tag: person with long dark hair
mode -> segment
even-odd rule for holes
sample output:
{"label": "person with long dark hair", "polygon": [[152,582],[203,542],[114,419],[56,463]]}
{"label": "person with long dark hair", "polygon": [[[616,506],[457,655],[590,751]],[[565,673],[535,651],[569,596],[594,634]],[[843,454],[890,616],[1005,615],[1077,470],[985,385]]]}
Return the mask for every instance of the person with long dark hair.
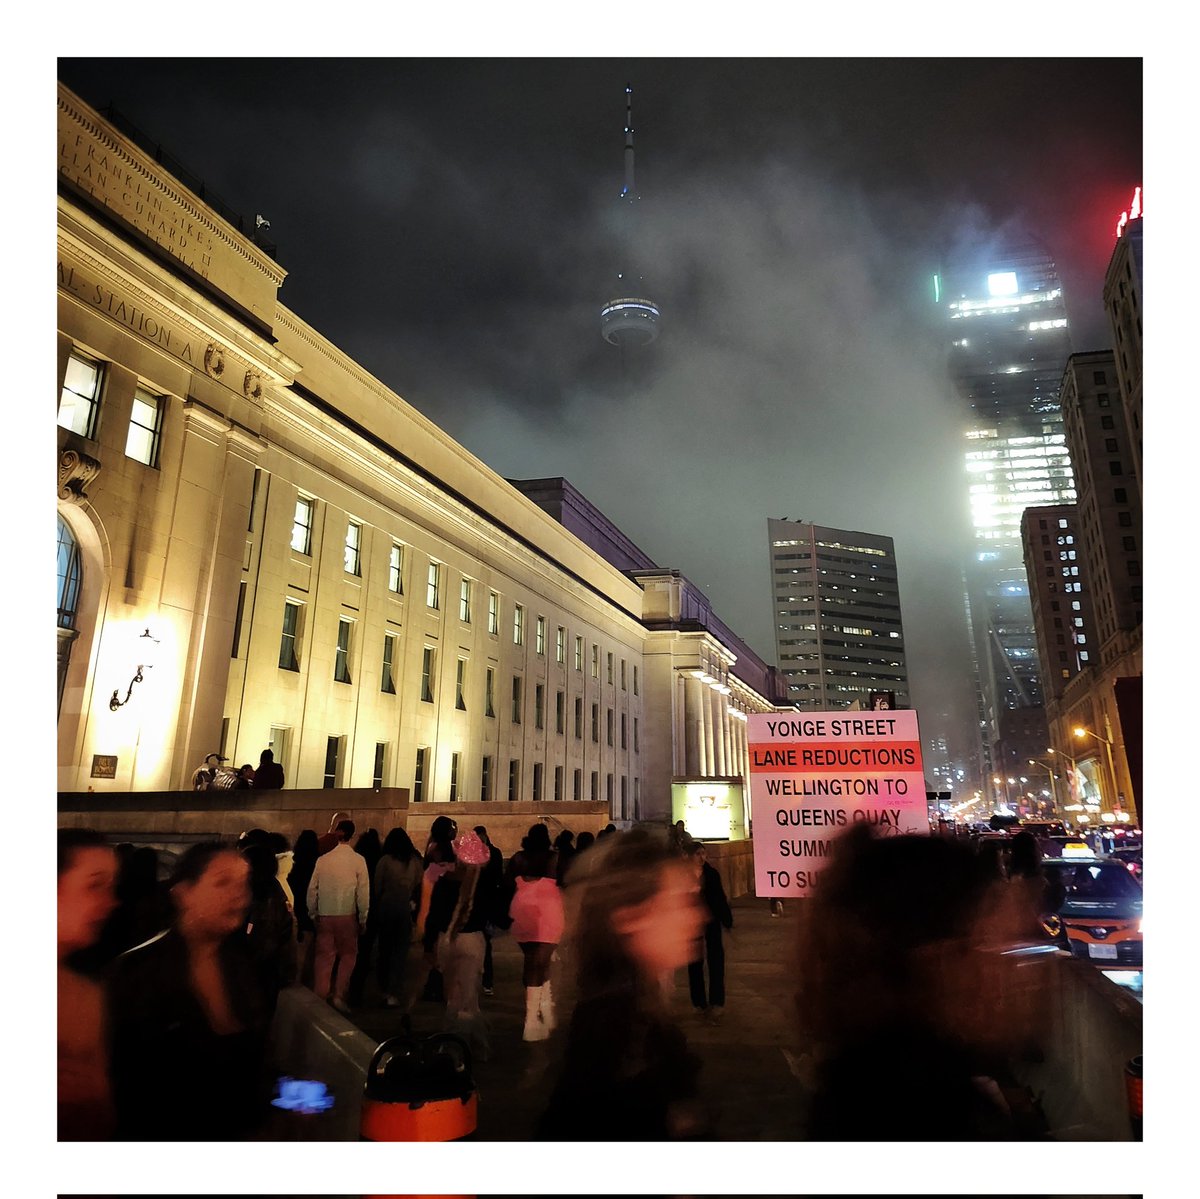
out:
{"label": "person with long dark hair", "polygon": [[377,940],[377,979],[386,1004],[393,1007],[402,1005],[405,976],[416,908],[419,901],[422,876],[421,857],[404,827],[395,827],[387,834],[373,877],[374,895],[371,911],[376,922]]}
{"label": "person with long dark hair", "polygon": [[439,878],[454,868],[455,858],[453,842],[457,834],[457,824],[452,818],[440,814],[432,823],[424,855],[420,900],[416,923],[415,934],[422,947],[422,955],[407,996],[403,1004],[405,1026],[410,1022],[410,1012],[420,997],[435,1002],[445,1001],[444,980],[437,964],[437,930],[430,928],[428,918],[434,888]]}
{"label": "person with long dark hair", "polygon": [[292,896],[298,946],[298,979],[303,985],[312,986],[315,948],[315,923],[309,912],[307,904],[307,892],[319,853],[317,833],[312,829],[304,829],[297,836],[292,849],[292,865],[288,875],[288,881]]}
{"label": "person with long dark hair", "polygon": [[247,914],[246,932],[251,956],[259,973],[259,983],[270,1011],[274,1012],[280,989],[294,981],[296,959],[293,918],[277,876],[278,861],[269,843],[254,842],[242,847],[242,855],[250,865],[251,902]]}
{"label": "person with long dark hair", "polygon": [[234,846],[215,841],[191,845],[178,861],[170,887],[176,915],[170,929],[117,959],[107,986],[111,1024],[111,1071],[119,1140],[230,1140],[247,1136],[261,1120],[269,1095],[263,1068],[269,1010],[251,954],[245,925],[251,900],[250,865]]}
{"label": "person with long dark hair", "polygon": [[579,864],[569,891],[580,898],[572,944],[578,971],[578,998],[567,1032],[562,1068],[538,1128],[541,1138],[557,1140],[650,1140],[697,1139],[709,1133],[708,1122],[698,1102],[699,1059],[689,1050],[685,1036],[671,1016],[661,983],[662,976],[687,965],[694,958],[704,920],[693,870],[659,833],[641,828],[602,837]]}
{"label": "person with long dark hair", "polygon": [[375,869],[382,853],[382,845],[378,830],[369,827],[356,839],[354,851],[363,858],[367,866],[370,895],[370,907],[365,928],[360,934],[358,941],[358,950],[354,968],[349,982],[348,999],[352,1006],[361,1005],[364,999],[366,982],[370,972],[377,935],[374,912],[375,900]]}

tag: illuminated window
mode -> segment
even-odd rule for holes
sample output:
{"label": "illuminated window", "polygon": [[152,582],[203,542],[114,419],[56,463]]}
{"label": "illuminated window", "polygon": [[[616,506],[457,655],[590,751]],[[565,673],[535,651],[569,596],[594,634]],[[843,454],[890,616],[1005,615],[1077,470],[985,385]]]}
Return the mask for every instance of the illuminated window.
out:
{"label": "illuminated window", "polygon": [[466,711],[465,692],[467,661],[459,657],[457,662],[456,677],[456,710]]}
{"label": "illuminated window", "polygon": [[311,541],[311,534],[315,504],[314,500],[300,495],[296,501],[291,538],[291,548],[297,552],[306,555],[310,555]]}
{"label": "illuminated window", "polygon": [[69,357],[58,412],[58,425],[89,439],[94,437],[97,420],[103,374],[103,368],[99,362],[73,351]]}
{"label": "illuminated window", "polygon": [[518,603],[514,608],[513,635],[513,642],[517,645],[522,645],[524,636],[524,607]]}
{"label": "illuminated window", "polygon": [[163,398],[138,388],[134,395],[125,451],[126,456],[151,467],[157,467],[162,417],[164,405]]}
{"label": "illuminated window", "polygon": [[565,654],[566,632],[565,627],[559,626],[556,632],[556,662],[559,664],[565,664]]}
{"label": "illuminated window", "polygon": [[464,623],[470,624],[471,620],[471,611],[472,581],[466,578],[462,578],[460,586],[460,620]]}
{"label": "illuminated window", "polygon": [[414,782],[412,792],[412,798],[414,802],[421,802],[424,798],[424,788],[428,751],[428,747],[420,747],[416,750],[414,772]]}
{"label": "illuminated window", "polygon": [[360,575],[360,550],[362,526],[354,521],[348,523],[344,549],[344,571],[355,576]]}
{"label": "illuminated window", "polygon": [[427,646],[423,648],[420,698],[422,702],[433,703],[434,670],[435,662],[435,650],[431,647]]}
{"label": "illuminated window", "polygon": [[591,676],[594,678],[599,678],[599,646],[593,643],[591,657]]}
{"label": "illuminated window", "polygon": [[487,667],[486,671],[485,686],[485,716],[490,717],[494,717],[494,692],[495,670],[491,667]]}
{"label": "illuminated window", "polygon": [[543,655],[545,652],[546,621],[544,616],[538,616],[536,621],[535,640],[535,650],[538,655]]}
{"label": "illuminated window", "polygon": [[440,604],[440,564],[431,561],[428,568],[427,581],[427,607],[434,610],[438,609]]}
{"label": "illuminated window", "polygon": [[397,639],[394,634],[385,634],[384,639],[381,684],[381,692],[395,695],[395,687],[393,671],[395,648]]}
{"label": "illuminated window", "polygon": [[583,638],[577,635],[574,640],[574,670],[581,672],[583,668]]}
{"label": "illuminated window", "polygon": [[403,546],[398,543],[393,543],[390,548],[389,555],[389,567],[388,586],[390,591],[396,594],[402,594],[403,590],[402,581],[403,553]]}
{"label": "illuminated window", "polygon": [[499,597],[497,592],[489,591],[488,612],[488,632],[492,635],[497,635],[499,627]]}
{"label": "illuminated window", "polygon": [[286,600],[278,664],[281,669],[298,671],[298,654],[297,650],[300,631],[301,604]]}
{"label": "illuminated window", "polygon": [[346,618],[340,618],[339,622],[335,655],[335,661],[334,680],[345,684],[351,682],[348,665],[351,632],[353,621]]}

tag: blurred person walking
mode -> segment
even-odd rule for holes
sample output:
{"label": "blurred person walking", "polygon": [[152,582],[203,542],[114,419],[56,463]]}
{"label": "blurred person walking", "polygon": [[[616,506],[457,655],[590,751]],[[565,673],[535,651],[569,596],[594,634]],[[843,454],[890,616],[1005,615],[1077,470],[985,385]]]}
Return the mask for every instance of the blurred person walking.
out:
{"label": "blurred person walking", "polygon": [[344,819],[335,827],[340,841],[327,853],[318,857],[308,889],[307,906],[316,924],[316,945],[314,965],[314,991],[341,1012],[348,1013],[347,993],[358,950],[358,935],[365,927],[369,911],[370,886],[365,859],[351,848],[349,842],[354,833],[354,823]]}
{"label": "blurred person walking", "polygon": [[288,876],[288,883],[292,894],[298,946],[298,979],[303,985],[312,987],[316,926],[307,906],[307,893],[318,856],[318,839],[314,829],[304,829],[297,835],[292,851],[292,866]]}
{"label": "blurred person walking", "polygon": [[479,825],[473,830],[489,850],[489,861],[484,867],[478,886],[482,892],[481,901],[485,915],[485,925],[484,929],[485,949],[481,984],[483,995],[488,996],[494,995],[494,965],[492,945],[493,930],[506,929],[510,923],[503,909],[504,879],[504,865],[502,851],[491,842],[485,826]]}
{"label": "blurred person walking", "polygon": [[177,915],[168,931],[128,952],[115,962],[107,987],[111,1027],[111,1067],[118,1138],[131,1140],[231,1140],[250,1135],[265,1113],[269,1094],[264,1063],[269,1010],[250,951],[245,922],[251,899],[249,864],[233,845],[204,841],[190,846],[178,861],[170,886]]}
{"label": "blurred person walking", "polygon": [[294,938],[294,921],[283,890],[277,877],[278,861],[269,843],[252,842],[240,851],[250,866],[250,904],[247,914],[247,938],[250,955],[258,971],[259,985],[267,1003],[270,1015],[274,1013],[280,989],[294,981],[296,970],[296,948]]}
{"label": "blurred person walking", "polygon": [[370,906],[365,927],[359,936],[357,957],[350,979],[347,999],[352,1006],[362,1005],[364,999],[366,982],[371,968],[376,939],[376,929],[374,912],[375,900],[374,885],[376,867],[382,853],[382,846],[379,834],[374,828],[369,828],[360,834],[354,846],[355,852],[361,856],[366,864],[371,891]]}
{"label": "blurred person walking", "polygon": [[578,925],[571,942],[578,961],[578,1000],[568,1028],[562,1068],[538,1127],[540,1138],[556,1140],[652,1140],[695,1139],[708,1135],[708,1123],[698,1103],[699,1058],[688,1049],[686,1037],[671,1017],[659,982],[663,974],[687,965],[694,957],[704,919],[693,871],[663,835],[641,828],[604,837],[588,852],[589,860],[570,888],[580,893]]}
{"label": "blurred person walking", "polygon": [[80,829],[62,829],[58,831],[57,916],[58,972],[57,981],[57,1115],[59,1140],[103,1140],[112,1134],[113,1124],[103,992],[100,983],[77,965],[77,955],[94,945],[116,903],[116,855],[99,832]]}
{"label": "blurred person walking", "polygon": [[[807,1121],[812,1140],[994,1140],[1026,1136],[1024,1105],[1008,1074],[1008,1063],[1021,1038],[995,1012],[1008,1010],[1020,990],[1014,958],[998,951],[1006,947],[995,913],[1004,911],[1004,882],[992,879],[976,854],[961,841],[927,836],[876,837],[867,825],[857,825],[836,838],[816,892],[800,906],[797,1008],[803,1033],[812,1043],[816,1079]],[[875,1119],[864,1115],[864,1096],[870,1096]]]}

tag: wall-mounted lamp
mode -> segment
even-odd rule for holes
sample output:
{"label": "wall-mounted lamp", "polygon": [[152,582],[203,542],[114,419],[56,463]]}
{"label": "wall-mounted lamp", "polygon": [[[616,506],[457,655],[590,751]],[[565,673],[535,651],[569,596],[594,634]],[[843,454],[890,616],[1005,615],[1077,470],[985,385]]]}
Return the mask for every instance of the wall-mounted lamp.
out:
{"label": "wall-mounted lamp", "polygon": [[109,702],[110,711],[116,711],[127,703],[131,697],[134,685],[144,681],[143,671],[152,668],[153,664],[154,653],[160,642],[153,637],[148,628],[140,636],[136,643],[141,660],[138,665],[123,700],[119,698],[119,688],[114,690]]}

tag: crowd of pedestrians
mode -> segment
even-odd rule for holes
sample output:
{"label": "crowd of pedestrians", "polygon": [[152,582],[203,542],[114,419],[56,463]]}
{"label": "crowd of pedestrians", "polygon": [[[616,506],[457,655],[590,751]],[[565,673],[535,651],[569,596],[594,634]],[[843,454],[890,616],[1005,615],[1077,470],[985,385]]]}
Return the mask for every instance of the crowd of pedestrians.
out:
{"label": "crowd of pedestrians", "polygon": [[[494,1048],[483,999],[493,994],[492,940],[506,935],[521,949],[524,1014],[521,1037],[545,1069],[545,1109],[530,1134],[545,1139],[693,1139],[715,1135],[699,1089],[702,1063],[674,1012],[677,978],[686,971],[688,998],[698,1015],[717,1025],[725,1004],[725,939],[734,919],[719,872],[684,827],[551,835],[542,820],[531,826],[508,861],[482,825],[460,831],[450,816],[438,816],[418,846],[404,828],[358,830],[348,815],[336,812],[325,834],[304,829],[290,845],[282,834],[252,828],[235,841],[190,845],[163,881],[154,849],[110,845],[98,834],[74,829],[59,832],[59,1131],[61,1139],[236,1139],[255,1134],[270,1100],[269,1028],[282,988],[299,981],[344,1014],[373,1003],[398,1009],[408,1031],[417,1002],[432,1001],[438,1027],[461,1036],[481,1060]],[[1013,1132],[995,1098],[1007,1046],[978,1011],[978,995],[1004,993],[992,970],[1002,955],[973,952],[1019,932],[1040,881],[1032,869],[1000,882],[970,851],[939,838],[902,837],[878,840],[859,829],[837,841],[816,896],[801,906],[797,1006],[814,1054],[813,1138],[851,1139],[860,1127],[862,1093],[883,1093],[917,1126],[930,1106],[950,1101],[955,1133],[984,1139]],[[554,991],[561,981],[574,1003],[560,1013]],[[902,1103],[918,1085],[921,1104]]]}

